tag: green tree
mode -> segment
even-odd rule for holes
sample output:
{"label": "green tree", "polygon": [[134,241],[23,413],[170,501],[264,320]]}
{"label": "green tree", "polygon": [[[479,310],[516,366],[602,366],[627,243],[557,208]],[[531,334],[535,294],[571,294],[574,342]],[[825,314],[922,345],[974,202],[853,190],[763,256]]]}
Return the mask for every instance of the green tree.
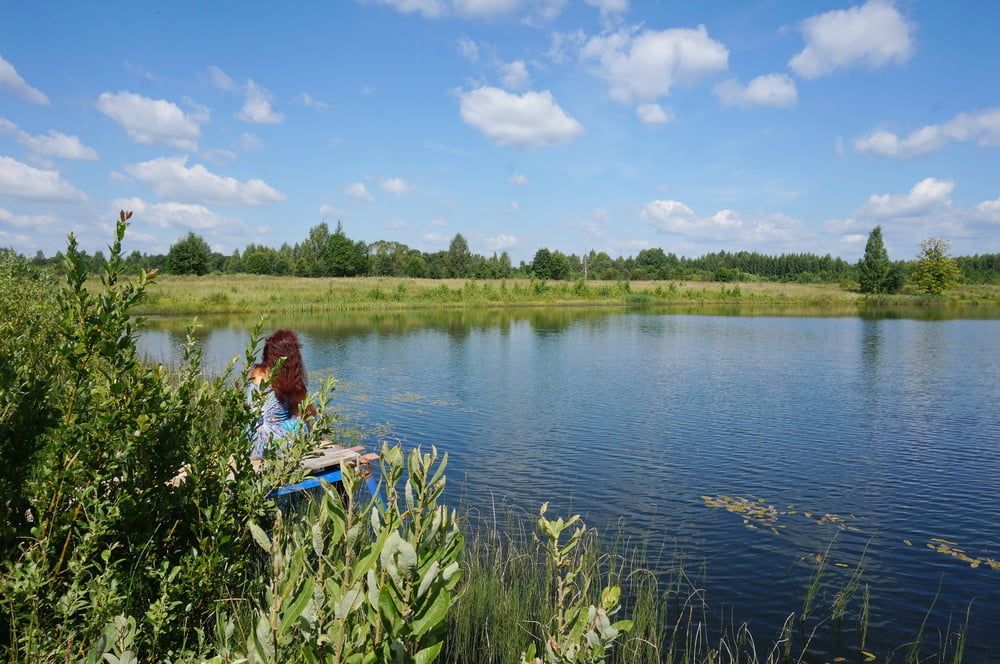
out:
{"label": "green tree", "polygon": [[858,264],[858,279],[861,292],[874,294],[888,292],[889,279],[891,268],[891,264],[883,240],[880,226],[876,226],[870,233],[866,245],[864,256]]}
{"label": "green tree", "polygon": [[552,252],[548,248],[542,247],[537,250],[531,264],[531,271],[534,276],[539,279],[547,280],[556,279],[554,275],[557,269]]}
{"label": "green tree", "polygon": [[167,271],[173,274],[190,274],[203,275],[210,271],[211,251],[204,239],[192,232],[171,246],[167,258]]}
{"label": "green tree", "polygon": [[472,257],[467,242],[461,233],[457,233],[452,240],[446,255],[446,264],[449,275],[454,278],[464,278],[469,276],[471,259]]}
{"label": "green tree", "polygon": [[928,238],[921,243],[921,248],[914,270],[914,281],[921,292],[927,294],[940,294],[958,283],[961,273],[957,263],[949,254],[949,245],[946,240],[939,238]]}
{"label": "green tree", "polygon": [[321,259],[324,267],[323,271],[325,275],[337,277],[362,275],[368,271],[368,262],[367,247],[364,242],[351,240],[343,230],[342,225],[338,223],[336,230],[328,239],[322,252]]}

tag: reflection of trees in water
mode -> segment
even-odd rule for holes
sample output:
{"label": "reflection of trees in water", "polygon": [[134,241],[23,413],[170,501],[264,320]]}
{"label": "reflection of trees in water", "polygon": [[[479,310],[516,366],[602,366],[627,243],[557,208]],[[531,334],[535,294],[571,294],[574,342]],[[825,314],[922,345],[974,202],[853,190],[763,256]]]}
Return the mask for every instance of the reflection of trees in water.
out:
{"label": "reflection of trees in water", "polygon": [[[621,309],[603,308],[536,307],[418,310],[382,312],[332,312],[317,314],[270,317],[264,324],[265,333],[278,328],[287,327],[312,337],[334,340],[372,334],[389,337],[402,336],[416,331],[429,330],[442,332],[457,340],[464,340],[471,332],[499,330],[503,334],[508,334],[515,323],[527,322],[534,330],[542,332],[560,332],[579,321],[597,322],[622,311]],[[199,319],[199,327],[194,334],[197,340],[204,341],[215,329],[250,330],[260,321],[259,317],[245,316],[209,316]],[[183,344],[190,319],[160,318],[149,320],[148,328],[169,332],[172,341]]]}
{"label": "reflection of trees in water", "polygon": [[[835,316],[860,317],[867,321],[904,318],[930,321],[963,318],[999,318],[1000,309],[993,307],[915,307],[815,308],[760,306],[722,305],[717,306],[689,305],[634,308],[612,307],[551,307],[455,308],[390,311],[348,311],[293,315],[278,315],[265,319],[263,327],[265,333],[285,326],[313,338],[324,340],[344,340],[362,335],[397,337],[424,330],[444,332],[453,340],[462,341],[475,331],[497,331],[507,336],[515,324],[526,322],[537,335],[560,334],[573,325],[599,327],[609,317],[625,312],[647,315],[675,314],[682,315],[749,316]],[[261,321],[260,315],[201,316],[193,333],[197,340],[204,342],[217,330],[224,329],[245,334]],[[168,332],[173,343],[184,343],[192,318],[150,318],[147,325],[150,329]]]}

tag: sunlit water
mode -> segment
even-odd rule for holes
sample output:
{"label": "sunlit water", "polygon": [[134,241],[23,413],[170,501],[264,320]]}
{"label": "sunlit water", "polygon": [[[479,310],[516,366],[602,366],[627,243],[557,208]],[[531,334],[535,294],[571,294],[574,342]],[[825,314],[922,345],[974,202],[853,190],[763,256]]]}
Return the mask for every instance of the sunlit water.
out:
{"label": "sunlit water", "polygon": [[[473,506],[486,510],[503,501],[533,513],[546,499],[558,510],[581,511],[590,525],[611,529],[624,517],[624,532],[655,552],[679,550],[707,590],[709,604],[748,621],[758,638],[771,643],[788,613],[800,610],[815,556],[832,544],[827,588],[818,597],[814,613],[824,615],[870,540],[865,566],[873,600],[869,648],[880,651],[911,641],[933,602],[926,640],[935,642],[950,618],[960,624],[972,600],[969,661],[988,661],[1000,652],[1000,572],[981,562],[978,567],[927,547],[934,537],[949,540],[971,557],[1000,559],[1000,325],[995,312],[975,312],[980,319],[957,319],[926,312],[919,318],[700,315],[606,310],[527,309],[500,311],[327,315],[269,320],[268,328],[288,325],[299,331],[314,385],[328,374],[339,378],[337,401],[351,418],[374,432],[381,423],[407,445],[434,443],[451,454],[452,499],[461,491]],[[254,320],[231,318],[204,321],[198,333],[209,369],[217,369],[244,350]],[[701,495],[758,498],[777,508],[776,534],[766,527],[748,528],[739,514],[707,506]],[[184,335],[182,321],[153,321],[142,337],[143,350],[151,359],[176,361]],[[856,643],[854,618],[843,629],[844,643]],[[845,524],[816,523],[827,513],[845,518]],[[829,653],[841,647],[825,639],[819,650]]]}

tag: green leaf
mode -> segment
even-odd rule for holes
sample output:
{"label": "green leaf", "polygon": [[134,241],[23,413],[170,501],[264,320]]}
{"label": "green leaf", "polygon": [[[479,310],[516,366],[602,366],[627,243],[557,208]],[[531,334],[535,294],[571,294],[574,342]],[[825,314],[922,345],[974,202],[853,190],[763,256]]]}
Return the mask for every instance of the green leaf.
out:
{"label": "green leaf", "polygon": [[428,608],[412,622],[411,628],[414,635],[419,636],[431,630],[446,617],[451,604],[451,593],[444,590],[440,590]]}
{"label": "green leaf", "polygon": [[313,586],[313,578],[308,576],[300,586],[294,597],[282,613],[280,625],[282,630],[285,630],[299,618],[312,596]]}
{"label": "green leaf", "polygon": [[414,658],[414,664],[428,664],[432,662],[436,659],[442,648],[444,642],[439,642],[417,652]]}
{"label": "green leaf", "polygon": [[247,524],[252,536],[259,546],[267,553],[271,553],[271,544],[267,536],[257,523],[251,520]]}

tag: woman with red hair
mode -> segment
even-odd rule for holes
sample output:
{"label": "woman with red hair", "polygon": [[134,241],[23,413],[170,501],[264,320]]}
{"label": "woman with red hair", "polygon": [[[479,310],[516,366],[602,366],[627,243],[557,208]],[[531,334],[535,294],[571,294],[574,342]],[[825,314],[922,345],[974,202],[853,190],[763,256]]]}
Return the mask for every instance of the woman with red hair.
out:
{"label": "woman with red hair", "polygon": [[[301,355],[301,346],[295,333],[286,329],[279,329],[265,339],[262,362],[254,366],[250,373],[251,382],[247,387],[247,401],[252,407],[258,403],[258,392],[264,389],[264,399],[252,435],[251,461],[258,467],[263,458],[265,449],[270,440],[287,438],[291,433],[301,430],[304,422],[303,416],[313,415],[315,411],[311,406],[303,413],[302,404],[307,394],[307,378]],[[262,387],[269,378],[269,383]]]}

